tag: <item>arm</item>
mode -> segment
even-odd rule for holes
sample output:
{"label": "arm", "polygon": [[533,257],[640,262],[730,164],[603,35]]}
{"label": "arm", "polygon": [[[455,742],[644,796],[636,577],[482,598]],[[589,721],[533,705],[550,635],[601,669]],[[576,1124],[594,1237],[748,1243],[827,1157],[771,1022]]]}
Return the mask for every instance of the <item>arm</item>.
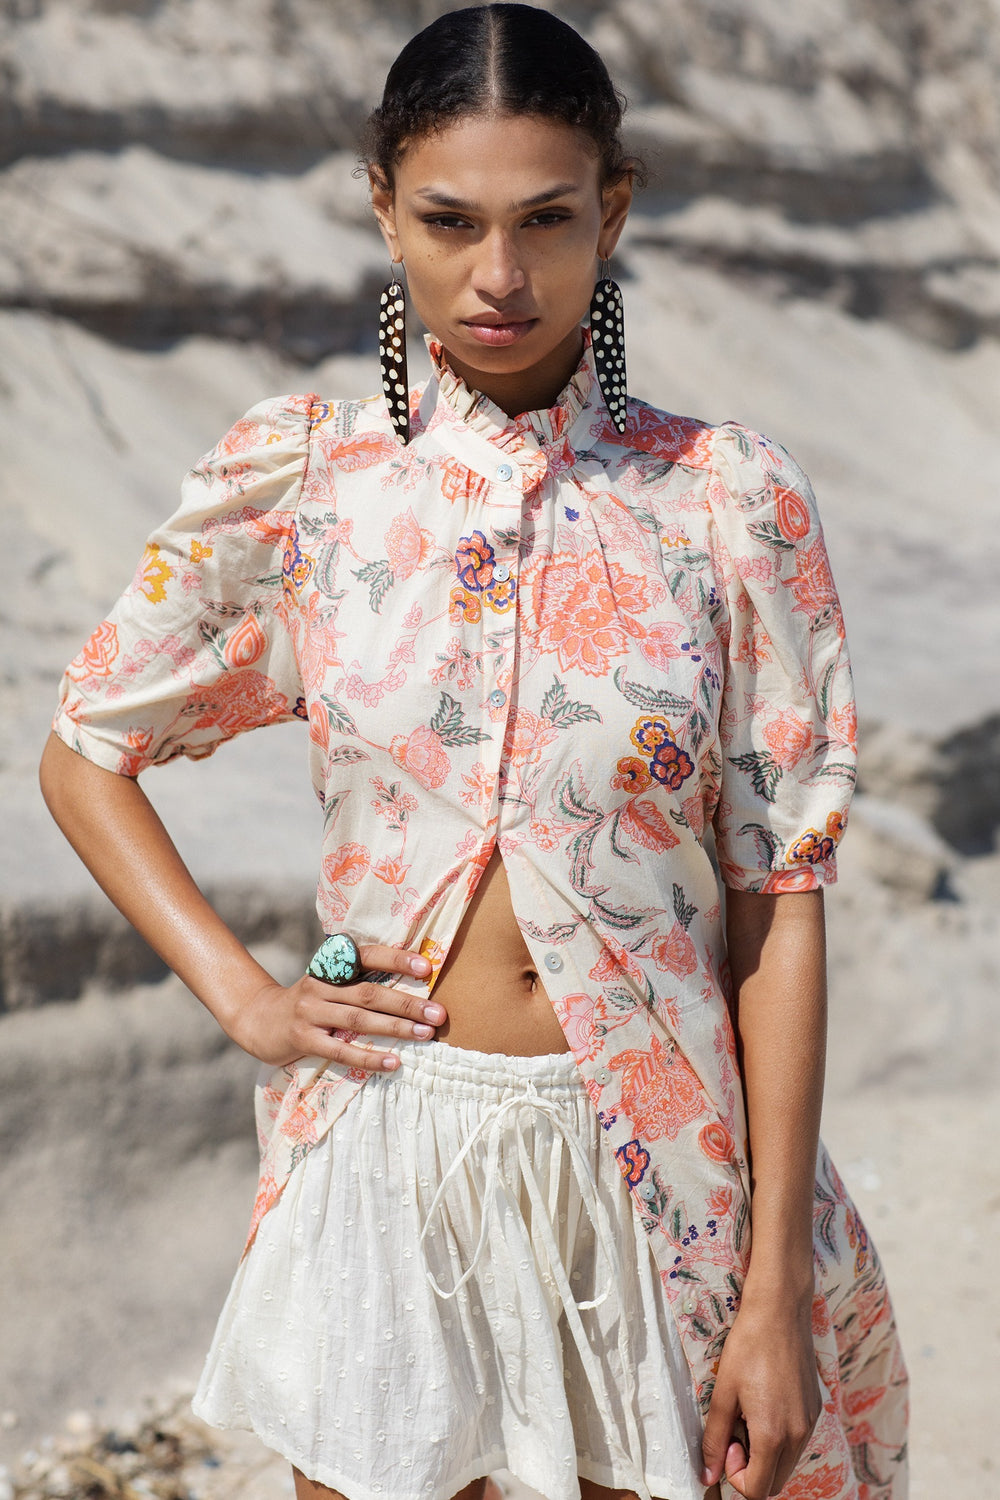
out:
{"label": "arm", "polygon": [[[57,823],[110,899],[241,1047],[264,1062],[279,1065],[308,1054],[372,1071],[397,1065],[395,1055],[351,1044],[330,1034],[334,1028],[395,1037],[427,1036],[446,1018],[442,1006],[367,982],[337,989],[305,975],[289,988],[281,987],[251,955],[211,907],[192,878],[158,816],[136,780],[104,769],[68,748],[56,735],[50,735],[39,770],[43,795]],[[361,951],[365,967],[427,978],[432,966],[421,956],[385,947],[367,947]]]}
{"label": "arm", "polygon": [[[769,895],[727,891],[727,940],[738,1010],[738,1033],[750,1137],[752,1251],[740,1309],[725,1346],[705,1430],[703,1483],[716,1484],[723,1473],[740,1495],[756,1500],[778,1493],[789,1478],[822,1407],[811,1332],[813,1286],[812,1207],[825,1058],[826,1014],[824,913],[822,891]],[[733,1438],[734,1424],[742,1414],[749,1434],[750,1457]]]}

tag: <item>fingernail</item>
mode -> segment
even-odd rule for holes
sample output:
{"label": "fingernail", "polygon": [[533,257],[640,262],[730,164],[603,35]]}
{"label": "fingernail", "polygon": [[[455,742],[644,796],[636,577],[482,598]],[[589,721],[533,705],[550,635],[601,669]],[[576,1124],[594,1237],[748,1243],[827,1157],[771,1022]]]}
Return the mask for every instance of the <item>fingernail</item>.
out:
{"label": "fingernail", "polygon": [[700,1483],[707,1488],[712,1482],[712,1477],[708,1467],[702,1469],[700,1476]]}
{"label": "fingernail", "polygon": [[426,977],[431,973],[432,966],[426,958],[419,956],[414,956],[410,961],[410,968],[412,973],[417,976]]}
{"label": "fingernail", "polygon": [[394,1055],[385,1055],[382,1060],[382,1069],[386,1071],[392,1071],[399,1067],[399,1059]]}
{"label": "fingernail", "polygon": [[433,1035],[434,1028],[428,1025],[416,1024],[413,1027],[413,1035],[418,1038],[425,1039]]}
{"label": "fingernail", "polygon": [[426,1021],[430,1022],[435,1025],[440,1024],[446,1019],[446,1013],[441,1005],[434,1003],[428,1003],[423,1006],[422,1013]]}

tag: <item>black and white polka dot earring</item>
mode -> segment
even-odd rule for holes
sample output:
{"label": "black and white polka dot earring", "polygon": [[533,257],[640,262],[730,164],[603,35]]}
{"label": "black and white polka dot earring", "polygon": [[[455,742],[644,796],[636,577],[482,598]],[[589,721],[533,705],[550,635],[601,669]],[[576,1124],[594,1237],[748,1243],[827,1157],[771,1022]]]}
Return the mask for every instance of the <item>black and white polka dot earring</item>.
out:
{"label": "black and white polka dot earring", "polygon": [[393,280],[386,286],[381,295],[379,330],[379,354],[383,390],[390,419],[397,434],[404,445],[410,441],[410,423],[405,324],[405,295],[403,287],[394,274]]}
{"label": "black and white polka dot earring", "polygon": [[597,377],[611,419],[618,431],[624,434],[627,424],[627,406],[623,300],[619,286],[610,276],[610,263],[602,259],[600,279],[595,287],[590,309],[591,342]]}

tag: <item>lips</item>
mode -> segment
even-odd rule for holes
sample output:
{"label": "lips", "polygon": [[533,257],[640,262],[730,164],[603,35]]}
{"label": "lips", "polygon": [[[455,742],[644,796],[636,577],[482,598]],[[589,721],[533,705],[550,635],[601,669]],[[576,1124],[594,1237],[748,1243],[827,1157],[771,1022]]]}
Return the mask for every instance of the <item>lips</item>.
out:
{"label": "lips", "polygon": [[510,313],[490,313],[479,315],[474,319],[462,320],[473,339],[480,343],[496,347],[507,346],[518,341],[531,331],[538,319],[532,318],[518,318]]}

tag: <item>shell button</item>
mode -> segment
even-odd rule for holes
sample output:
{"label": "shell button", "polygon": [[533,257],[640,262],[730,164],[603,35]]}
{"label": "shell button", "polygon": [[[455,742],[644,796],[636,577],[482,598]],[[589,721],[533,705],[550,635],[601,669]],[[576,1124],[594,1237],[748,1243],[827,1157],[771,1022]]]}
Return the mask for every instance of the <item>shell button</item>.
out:
{"label": "shell button", "polygon": [[563,968],[563,959],[557,952],[550,952],[545,955],[543,962],[547,970],[552,973],[559,973]]}
{"label": "shell button", "polygon": [[646,1182],[640,1186],[639,1191],[640,1196],[645,1200],[650,1201],[656,1197],[657,1189],[654,1182]]}
{"label": "shell button", "polygon": [[507,483],[513,478],[513,469],[511,465],[506,463],[502,463],[497,467],[496,474],[497,480],[502,483]]}
{"label": "shell button", "polygon": [[496,688],[489,695],[489,702],[492,707],[496,709],[503,707],[507,700],[507,695],[502,689]]}
{"label": "shell button", "polygon": [[499,582],[505,582],[510,579],[511,573],[510,566],[502,563],[494,567],[492,577]]}
{"label": "shell button", "polygon": [[596,1070],[595,1075],[597,1082],[603,1085],[609,1083],[612,1078],[612,1072],[607,1068],[602,1066]]}

